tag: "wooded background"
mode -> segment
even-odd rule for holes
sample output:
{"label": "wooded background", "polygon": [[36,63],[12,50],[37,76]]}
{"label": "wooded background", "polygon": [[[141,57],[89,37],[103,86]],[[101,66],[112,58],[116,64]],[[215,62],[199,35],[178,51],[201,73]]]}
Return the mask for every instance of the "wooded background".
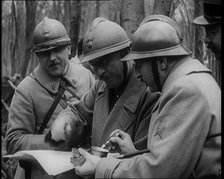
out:
{"label": "wooded background", "polygon": [[175,20],[179,24],[184,35],[184,43],[193,53],[193,57],[197,58],[213,71],[213,75],[219,84],[220,82],[220,65],[211,52],[207,50],[204,41],[205,32],[203,28],[192,24],[192,20],[203,13],[202,0],[104,0],[106,1],[98,0],[93,1],[81,0],[74,0],[46,1],[28,0],[24,1],[18,0],[2,0],[2,51],[1,55],[2,71],[2,77],[7,76],[11,77],[15,74],[21,74],[23,78],[31,72],[37,64],[38,62],[37,58],[34,53],[30,53],[30,49],[32,48],[32,33],[35,27],[45,16],[56,19],[62,22],[66,27],[72,40],[72,57],[75,56],[77,43],[82,37],[93,20],[95,18],[101,16],[118,23],[127,31],[129,38],[133,34],[143,19],[148,15],[160,13],[168,16]]}

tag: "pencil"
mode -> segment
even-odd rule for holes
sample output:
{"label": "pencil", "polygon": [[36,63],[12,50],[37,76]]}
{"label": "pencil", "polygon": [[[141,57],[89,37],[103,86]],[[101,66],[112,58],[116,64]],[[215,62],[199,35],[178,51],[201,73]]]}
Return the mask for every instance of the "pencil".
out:
{"label": "pencil", "polygon": [[151,151],[149,149],[146,149],[138,151],[128,154],[117,157],[119,159],[123,159],[132,157],[138,155],[145,153],[149,153]]}

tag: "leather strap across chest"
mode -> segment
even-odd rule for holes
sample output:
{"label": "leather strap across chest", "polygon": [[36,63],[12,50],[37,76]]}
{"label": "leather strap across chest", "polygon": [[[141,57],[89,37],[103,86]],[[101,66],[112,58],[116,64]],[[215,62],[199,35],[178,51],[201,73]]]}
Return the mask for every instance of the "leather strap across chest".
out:
{"label": "leather strap across chest", "polygon": [[[50,108],[45,116],[45,117],[41,125],[41,126],[38,131],[38,134],[42,134],[53,113],[58,104],[62,97],[62,94],[63,96],[65,90],[69,92],[73,96],[79,100],[81,99],[77,94],[67,87],[68,81],[67,83],[66,79],[63,79],[60,81],[58,93],[57,94],[55,98],[54,97],[54,102],[52,104]],[[39,83],[41,87],[42,86],[51,96],[53,96],[51,92],[39,82],[35,76],[35,75],[32,71],[32,75],[29,76]]]}
{"label": "leather strap across chest", "polygon": [[64,88],[60,86],[59,87],[59,92],[58,92],[54,101],[50,108],[45,116],[45,117],[41,125],[41,126],[38,131],[38,134],[42,134],[44,130],[52,115],[62,96],[64,94],[65,88]]}

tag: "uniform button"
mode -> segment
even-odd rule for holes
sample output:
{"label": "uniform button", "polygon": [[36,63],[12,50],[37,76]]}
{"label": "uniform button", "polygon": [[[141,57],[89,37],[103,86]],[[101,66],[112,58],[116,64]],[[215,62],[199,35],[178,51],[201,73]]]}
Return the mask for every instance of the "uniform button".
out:
{"label": "uniform button", "polygon": [[73,79],[72,78],[72,82],[75,86],[77,83],[77,81]]}
{"label": "uniform button", "polygon": [[54,85],[51,85],[52,90],[55,91],[56,89],[56,84],[52,84]]}
{"label": "uniform button", "polygon": [[61,99],[66,100],[66,95],[64,93],[61,98]]}

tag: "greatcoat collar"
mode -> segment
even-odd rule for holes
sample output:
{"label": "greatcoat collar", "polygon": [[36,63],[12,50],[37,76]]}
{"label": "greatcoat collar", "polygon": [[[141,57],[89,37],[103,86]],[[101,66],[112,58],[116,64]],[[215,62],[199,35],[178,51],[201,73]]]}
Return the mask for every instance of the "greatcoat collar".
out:
{"label": "greatcoat collar", "polygon": [[183,76],[187,75],[191,73],[196,73],[203,72],[210,73],[211,75],[211,70],[210,70],[202,64],[197,59],[193,59],[189,56],[186,56],[186,57],[175,64],[175,65],[168,76],[165,82],[164,83],[162,90],[162,95],[164,91],[165,91],[171,86],[174,81]]}

